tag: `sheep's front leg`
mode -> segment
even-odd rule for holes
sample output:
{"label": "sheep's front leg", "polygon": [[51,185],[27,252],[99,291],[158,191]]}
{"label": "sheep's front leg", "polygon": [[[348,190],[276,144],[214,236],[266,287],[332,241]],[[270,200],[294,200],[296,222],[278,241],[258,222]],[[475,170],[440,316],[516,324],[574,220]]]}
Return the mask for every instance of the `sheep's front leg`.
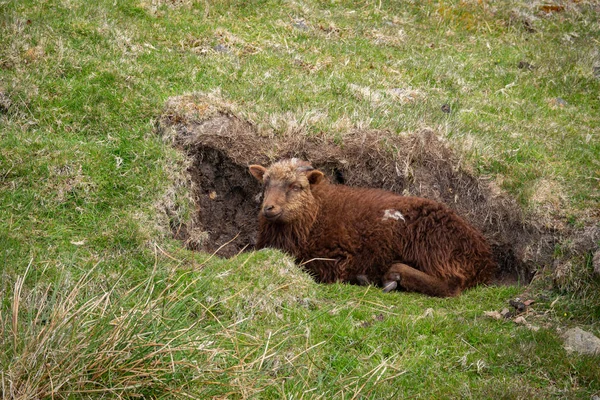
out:
{"label": "sheep's front leg", "polygon": [[441,279],[427,274],[421,271],[401,263],[394,263],[381,280],[384,288],[384,292],[388,292],[395,289],[399,285],[408,291],[418,292],[432,296],[445,297],[458,295],[460,291],[451,288],[449,284]]}

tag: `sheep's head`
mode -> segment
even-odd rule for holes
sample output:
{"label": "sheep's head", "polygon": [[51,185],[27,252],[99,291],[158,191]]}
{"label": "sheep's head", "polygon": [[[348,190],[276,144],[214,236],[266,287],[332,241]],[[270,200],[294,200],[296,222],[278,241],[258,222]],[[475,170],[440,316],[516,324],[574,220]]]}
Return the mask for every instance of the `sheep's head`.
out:
{"label": "sheep's head", "polygon": [[270,222],[290,223],[302,218],[306,212],[314,208],[314,200],[311,190],[311,186],[320,183],[324,177],[323,173],[313,168],[308,162],[293,158],[279,161],[268,168],[258,165],[249,166],[250,173],[263,184],[264,192],[261,214]]}

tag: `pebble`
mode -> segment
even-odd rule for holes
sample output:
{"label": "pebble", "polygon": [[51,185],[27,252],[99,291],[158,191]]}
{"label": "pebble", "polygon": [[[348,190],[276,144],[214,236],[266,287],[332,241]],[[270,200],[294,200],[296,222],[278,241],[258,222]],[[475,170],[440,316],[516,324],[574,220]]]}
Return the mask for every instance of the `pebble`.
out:
{"label": "pebble", "polygon": [[218,44],[213,47],[213,48],[216,52],[221,53],[229,53],[230,51],[230,50],[227,46],[220,44]]}
{"label": "pebble", "polygon": [[310,29],[308,25],[303,21],[305,20],[299,20],[293,23],[294,28],[301,30],[306,31]]}
{"label": "pebble", "polygon": [[591,355],[600,354],[600,339],[590,332],[585,331],[578,327],[567,330],[563,335],[564,341],[564,348],[569,353],[575,352],[580,354]]}

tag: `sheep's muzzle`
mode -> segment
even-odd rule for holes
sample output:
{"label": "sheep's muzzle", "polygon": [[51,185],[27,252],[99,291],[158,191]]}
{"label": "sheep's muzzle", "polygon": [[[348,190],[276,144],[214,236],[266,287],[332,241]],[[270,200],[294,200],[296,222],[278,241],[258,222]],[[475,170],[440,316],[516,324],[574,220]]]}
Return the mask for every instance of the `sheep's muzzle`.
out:
{"label": "sheep's muzzle", "polygon": [[270,221],[276,221],[282,214],[282,210],[280,206],[269,204],[267,204],[262,207],[262,212],[265,218]]}
{"label": "sheep's muzzle", "polygon": [[261,212],[264,217],[270,222],[274,222],[282,220],[284,217],[284,211],[286,200],[285,190],[283,189],[283,185],[278,182],[272,182],[265,187],[264,197]]}

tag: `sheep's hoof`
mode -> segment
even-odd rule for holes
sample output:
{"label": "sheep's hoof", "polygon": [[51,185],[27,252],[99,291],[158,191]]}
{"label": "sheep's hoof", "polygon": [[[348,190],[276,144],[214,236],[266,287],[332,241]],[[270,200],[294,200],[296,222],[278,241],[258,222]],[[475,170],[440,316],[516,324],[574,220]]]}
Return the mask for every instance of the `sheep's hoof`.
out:
{"label": "sheep's hoof", "polygon": [[385,281],[383,285],[383,292],[386,293],[396,289],[397,287],[397,282],[395,281]]}
{"label": "sheep's hoof", "polygon": [[360,286],[369,286],[370,284],[370,283],[366,275],[357,275],[356,278]]}

